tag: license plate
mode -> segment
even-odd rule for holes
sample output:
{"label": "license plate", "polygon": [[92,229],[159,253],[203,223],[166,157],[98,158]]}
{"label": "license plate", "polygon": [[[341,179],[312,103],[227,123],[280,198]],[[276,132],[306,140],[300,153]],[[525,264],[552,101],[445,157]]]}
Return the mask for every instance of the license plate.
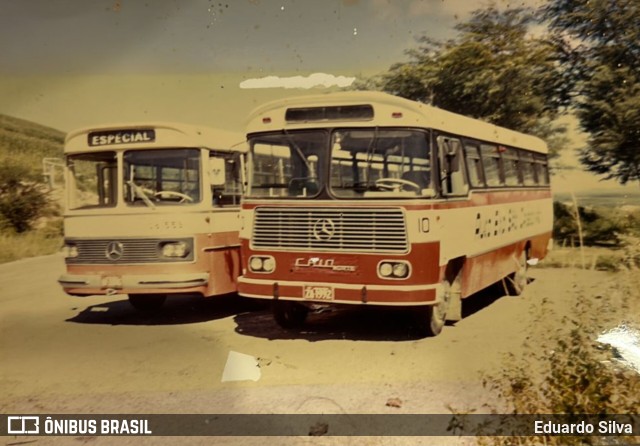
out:
{"label": "license plate", "polygon": [[108,288],[121,289],[122,287],[122,281],[120,277],[116,276],[107,276],[102,278],[102,287],[104,288]]}
{"label": "license plate", "polygon": [[329,287],[321,286],[303,286],[303,298],[312,300],[329,301],[334,300],[334,292],[333,288]]}

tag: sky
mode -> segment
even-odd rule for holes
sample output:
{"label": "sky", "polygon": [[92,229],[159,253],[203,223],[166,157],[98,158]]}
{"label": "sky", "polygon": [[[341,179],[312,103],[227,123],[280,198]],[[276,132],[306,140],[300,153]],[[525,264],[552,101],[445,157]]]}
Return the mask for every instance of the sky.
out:
{"label": "sky", "polygon": [[[261,103],[286,96],[313,93],[387,70],[392,64],[407,60],[405,51],[418,46],[416,39],[421,36],[443,39],[455,36],[454,24],[466,21],[473,9],[486,4],[465,0],[208,0],[0,0],[0,113],[26,119],[67,132],[77,128],[108,123],[158,120],[192,123],[243,131],[246,114]],[[498,0],[498,5],[535,6],[541,0]],[[595,187],[603,186],[595,177],[585,173],[580,182],[588,181]],[[566,162],[576,163],[570,155]],[[307,86],[317,84],[311,92]]]}
{"label": "sky", "polygon": [[414,44],[416,36],[425,33],[435,36],[443,36],[450,32],[456,17],[464,18],[473,7],[465,0],[346,0],[342,1],[284,0],[171,1],[119,0],[53,0],[2,0],[1,37],[2,60],[0,67],[3,73],[32,73],[44,70],[49,74],[60,73],[108,74],[163,73],[259,72],[343,70],[354,71],[373,68],[385,68],[402,57],[403,51]]}

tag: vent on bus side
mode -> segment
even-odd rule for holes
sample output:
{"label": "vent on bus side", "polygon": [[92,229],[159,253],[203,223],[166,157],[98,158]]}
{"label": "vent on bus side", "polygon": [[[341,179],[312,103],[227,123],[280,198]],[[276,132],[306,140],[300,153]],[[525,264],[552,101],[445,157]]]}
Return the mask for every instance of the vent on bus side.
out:
{"label": "vent on bus side", "polygon": [[404,215],[401,209],[387,208],[360,209],[294,208],[288,207],[278,208],[258,207],[256,211],[251,243],[252,247],[279,250],[312,250],[342,252],[388,252],[399,253],[408,251],[408,240]]}
{"label": "vent on bus side", "polygon": [[290,123],[296,122],[300,122],[342,120],[365,120],[372,119],[374,115],[373,107],[370,105],[351,105],[347,106],[329,106],[321,107],[291,108],[287,109],[285,116],[285,120]]}

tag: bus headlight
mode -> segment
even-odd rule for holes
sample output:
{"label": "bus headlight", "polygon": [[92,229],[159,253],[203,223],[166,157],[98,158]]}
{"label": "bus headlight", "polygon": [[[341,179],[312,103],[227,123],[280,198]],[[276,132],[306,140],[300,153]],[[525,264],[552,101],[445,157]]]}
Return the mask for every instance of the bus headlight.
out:
{"label": "bus headlight", "polygon": [[393,265],[390,263],[385,262],[380,264],[378,270],[379,270],[379,274],[383,277],[388,277],[392,274],[393,270]]}
{"label": "bus headlight", "polygon": [[174,258],[182,258],[186,257],[189,253],[189,247],[187,243],[183,242],[168,242],[161,245],[161,253],[163,257]]}
{"label": "bus headlight", "polygon": [[276,266],[275,259],[271,256],[252,256],[249,260],[248,264],[250,272],[263,273],[270,273],[274,271]]}
{"label": "bus headlight", "polygon": [[62,253],[64,258],[76,258],[79,256],[79,252],[77,246],[73,244],[68,243],[64,245],[62,249]]}
{"label": "bus headlight", "polygon": [[263,262],[263,270],[266,272],[272,272],[275,268],[275,261],[273,258],[269,257],[267,258],[265,258]]}
{"label": "bus headlight", "polygon": [[263,270],[262,269],[263,263],[263,261],[261,257],[251,257],[249,263],[250,270],[254,272]]}
{"label": "bus headlight", "polygon": [[400,278],[405,278],[408,274],[408,265],[405,263],[398,263],[393,266],[393,276]]}
{"label": "bus headlight", "polygon": [[410,263],[406,261],[384,260],[378,264],[377,270],[379,278],[392,279],[406,279],[410,274]]}

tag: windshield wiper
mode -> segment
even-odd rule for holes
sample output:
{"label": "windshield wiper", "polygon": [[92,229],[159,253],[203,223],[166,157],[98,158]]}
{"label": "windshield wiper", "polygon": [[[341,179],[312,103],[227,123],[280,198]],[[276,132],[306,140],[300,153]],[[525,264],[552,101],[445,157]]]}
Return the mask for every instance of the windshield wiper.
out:
{"label": "windshield wiper", "polygon": [[369,189],[370,185],[370,176],[372,160],[375,151],[374,147],[377,141],[378,137],[378,127],[375,127],[373,137],[369,146],[366,152],[366,159],[365,157],[366,163],[366,181],[360,183],[364,183],[367,190]]}
{"label": "windshield wiper", "polygon": [[310,164],[304,155],[304,154],[301,148],[297,145],[295,141],[291,136],[286,130],[283,130],[284,133],[288,140],[304,163],[311,178],[315,178],[315,172],[312,172],[311,166]]}
{"label": "windshield wiper", "polygon": [[149,207],[153,209],[157,208],[156,207],[153,203],[148,197],[144,191],[142,187],[138,186],[133,180],[129,180],[127,183],[132,189],[137,197],[141,198],[145,204]]}

